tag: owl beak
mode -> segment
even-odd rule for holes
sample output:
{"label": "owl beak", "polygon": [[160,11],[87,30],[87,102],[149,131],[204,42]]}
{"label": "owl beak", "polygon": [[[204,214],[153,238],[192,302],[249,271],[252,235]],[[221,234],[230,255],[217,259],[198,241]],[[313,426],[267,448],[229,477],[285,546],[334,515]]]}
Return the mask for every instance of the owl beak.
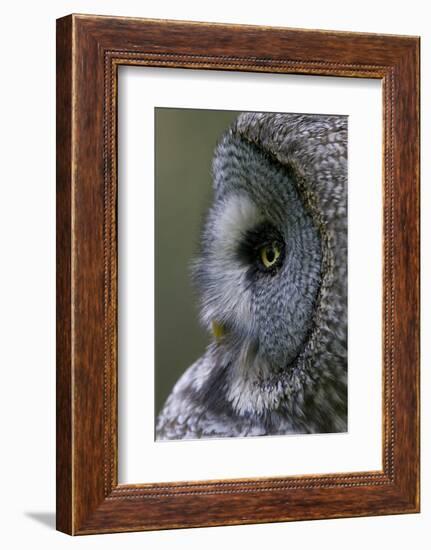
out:
{"label": "owl beak", "polygon": [[211,324],[213,334],[216,340],[216,341],[220,341],[223,337],[225,334],[225,329],[223,325],[214,320],[213,320]]}

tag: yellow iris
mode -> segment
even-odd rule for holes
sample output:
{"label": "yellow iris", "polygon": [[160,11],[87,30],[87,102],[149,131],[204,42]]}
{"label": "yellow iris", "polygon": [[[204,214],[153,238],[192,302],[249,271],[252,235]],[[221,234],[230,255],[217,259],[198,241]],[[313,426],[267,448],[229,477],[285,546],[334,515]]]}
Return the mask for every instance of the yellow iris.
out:
{"label": "yellow iris", "polygon": [[261,261],[265,268],[269,268],[275,265],[281,253],[280,249],[275,242],[264,246],[260,249],[260,257]]}

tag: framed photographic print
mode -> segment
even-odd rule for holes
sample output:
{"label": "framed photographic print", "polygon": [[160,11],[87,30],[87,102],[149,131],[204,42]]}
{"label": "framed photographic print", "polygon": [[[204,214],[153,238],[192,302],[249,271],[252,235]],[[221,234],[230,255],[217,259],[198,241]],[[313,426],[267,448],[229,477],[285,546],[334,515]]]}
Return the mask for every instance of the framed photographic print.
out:
{"label": "framed photographic print", "polygon": [[57,529],[70,534],[82,534],[419,512],[419,39],[415,37],[77,15],[57,20]]}

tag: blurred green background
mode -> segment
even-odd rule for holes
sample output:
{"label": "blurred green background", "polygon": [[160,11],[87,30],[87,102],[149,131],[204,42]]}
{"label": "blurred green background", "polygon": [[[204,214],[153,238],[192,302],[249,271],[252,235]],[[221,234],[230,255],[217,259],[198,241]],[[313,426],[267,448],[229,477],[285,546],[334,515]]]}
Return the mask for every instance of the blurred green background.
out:
{"label": "blurred green background", "polygon": [[211,164],[215,145],[223,133],[240,113],[235,111],[199,110],[192,109],[155,108],[155,407],[158,414],[178,378],[192,363],[202,355],[210,337],[201,327],[198,320],[198,301],[190,282],[189,269],[190,260],[197,252],[203,218],[212,198]]}

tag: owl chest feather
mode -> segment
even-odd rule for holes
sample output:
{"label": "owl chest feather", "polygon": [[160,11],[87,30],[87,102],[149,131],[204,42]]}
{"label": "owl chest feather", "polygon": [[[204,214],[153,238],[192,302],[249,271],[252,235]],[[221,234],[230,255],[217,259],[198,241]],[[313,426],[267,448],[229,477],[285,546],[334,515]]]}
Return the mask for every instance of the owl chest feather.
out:
{"label": "owl chest feather", "polygon": [[280,376],[264,382],[262,378],[237,374],[234,381],[230,362],[222,366],[215,357],[214,350],[209,350],[206,355],[199,360],[187,370],[177,383],[158,419],[157,432],[157,439],[195,439],[213,437],[240,437],[266,435],[279,435],[293,433],[311,433],[319,429],[294,411],[300,411],[305,398],[303,390],[304,384],[296,381],[297,391],[285,384]]}

